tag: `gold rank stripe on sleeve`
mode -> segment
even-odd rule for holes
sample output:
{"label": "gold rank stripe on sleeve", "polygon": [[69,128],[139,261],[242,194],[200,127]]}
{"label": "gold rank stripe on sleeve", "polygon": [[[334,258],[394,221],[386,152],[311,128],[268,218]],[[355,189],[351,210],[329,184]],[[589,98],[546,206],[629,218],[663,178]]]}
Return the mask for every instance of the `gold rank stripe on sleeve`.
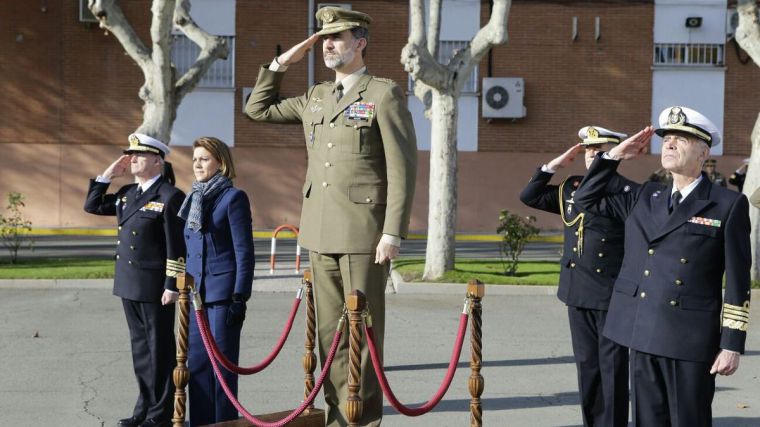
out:
{"label": "gold rank stripe on sleeve", "polygon": [[185,268],[186,264],[184,258],[181,257],[176,260],[167,259],[166,266],[166,276],[171,277],[176,277],[180,274],[185,273]]}
{"label": "gold rank stripe on sleeve", "polygon": [[730,329],[734,329],[746,332],[748,328],[749,320],[749,301],[745,301],[742,306],[738,306],[724,303],[723,310],[723,317],[722,326]]}

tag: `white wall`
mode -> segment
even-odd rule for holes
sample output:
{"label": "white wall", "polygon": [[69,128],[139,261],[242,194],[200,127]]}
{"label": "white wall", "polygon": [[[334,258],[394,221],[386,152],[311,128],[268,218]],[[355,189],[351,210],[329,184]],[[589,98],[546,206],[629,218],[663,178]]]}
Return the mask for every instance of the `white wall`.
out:
{"label": "white wall", "polygon": [[[179,107],[171,136],[171,145],[182,146],[189,146],[198,136],[213,136],[221,139],[229,145],[234,147],[234,115],[236,111],[234,103],[234,85],[228,89],[206,88],[197,88],[192,92],[186,95]],[[235,36],[235,12],[236,0],[193,0],[190,14],[200,27],[211,34],[218,35]],[[227,61],[234,61],[234,52],[231,52]]]}
{"label": "white wall", "polygon": [[[464,40],[471,40],[480,28],[480,0],[443,0],[441,15],[441,31],[439,39],[443,41]],[[477,151],[478,145],[478,93],[465,93],[461,95],[458,105],[459,109],[457,146],[460,151]],[[424,117],[423,103],[412,94],[408,96],[408,105],[414,120],[418,146],[419,150],[430,150],[430,122]],[[429,11],[429,0],[426,0],[426,11]]]}
{"label": "white wall", "polygon": [[[652,123],[657,127],[659,115],[663,109],[676,105],[686,106],[700,112],[713,121],[722,133],[723,127],[725,83],[725,68],[710,66],[683,66],[679,67],[653,67],[652,98]],[[726,16],[727,4],[726,0],[655,0],[654,43],[699,43],[722,44],[726,43]],[[687,17],[702,17],[702,25],[698,28],[686,28],[685,23]],[[661,138],[655,136],[652,141],[652,153],[661,153]],[[723,151],[723,143],[711,149],[712,155],[721,155]]]}

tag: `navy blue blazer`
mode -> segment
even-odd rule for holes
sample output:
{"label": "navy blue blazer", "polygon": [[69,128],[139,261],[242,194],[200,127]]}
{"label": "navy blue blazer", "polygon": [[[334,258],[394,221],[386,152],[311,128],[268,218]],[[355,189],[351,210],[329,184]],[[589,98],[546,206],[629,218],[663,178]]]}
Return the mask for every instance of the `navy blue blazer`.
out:
{"label": "navy blue blazer", "polygon": [[[564,240],[563,255],[561,260],[558,298],[568,306],[607,311],[614,282],[618,275],[623,258],[624,223],[620,220],[586,213],[582,214],[575,205],[574,196],[584,176],[569,176],[559,185],[548,185],[554,174],[543,172],[539,168],[521,193],[520,198],[523,203],[531,207],[560,215],[564,224]],[[638,184],[616,173],[608,182],[606,192],[629,192],[638,188]]]}
{"label": "navy blue blazer", "polygon": [[[749,316],[751,251],[748,201],[744,195],[711,183],[703,172],[701,181],[670,215],[668,207],[672,187],[650,182],[643,184],[637,192],[604,195],[603,189],[607,180],[616,172],[618,161],[596,158],[575,196],[575,202],[583,210],[625,220],[625,254],[622,268],[615,285],[603,334],[618,343],[641,352],[682,360],[702,362],[712,362],[720,348],[744,353]],[[725,294],[721,291],[725,272]]]}
{"label": "navy blue blazer", "polygon": [[252,222],[250,202],[245,192],[233,187],[229,187],[219,194],[210,207],[204,207],[202,229],[196,232],[186,227],[184,231],[187,250],[187,259],[186,270],[194,279],[196,286],[204,302],[211,303],[228,301],[232,299],[233,294],[240,294],[247,299],[251,293],[254,267],[255,262],[252,235]]}

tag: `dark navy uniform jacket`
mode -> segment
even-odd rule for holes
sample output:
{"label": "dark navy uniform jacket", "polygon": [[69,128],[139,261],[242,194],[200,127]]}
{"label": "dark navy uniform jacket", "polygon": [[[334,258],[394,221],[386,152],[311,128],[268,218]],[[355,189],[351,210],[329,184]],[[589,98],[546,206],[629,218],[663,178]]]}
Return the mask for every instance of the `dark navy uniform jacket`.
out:
{"label": "dark navy uniform jacket", "polygon": [[[616,171],[618,161],[596,158],[575,196],[575,201],[583,210],[625,220],[625,259],[615,286],[603,335],[618,343],[641,352],[675,359],[702,362],[712,362],[720,348],[743,353],[749,316],[751,255],[750,250],[748,202],[744,195],[711,183],[703,172],[701,181],[670,215],[668,207],[672,187],[650,182],[643,184],[637,192],[604,195],[603,188]],[[721,295],[725,271],[725,296]]]}
{"label": "dark navy uniform jacket", "polygon": [[[624,225],[622,221],[586,213],[582,214],[575,205],[574,196],[584,176],[569,176],[559,186],[548,184],[554,174],[543,172],[539,169],[521,193],[520,198],[523,203],[534,208],[561,215],[564,225],[564,244],[561,265],[558,298],[568,306],[601,310],[607,310],[613,285],[621,266],[623,255]],[[639,185],[615,173],[609,181],[607,191],[618,192],[630,191]]]}
{"label": "dark navy uniform jacket", "polygon": [[176,291],[176,275],[184,271],[185,244],[182,235],[184,221],[176,215],[184,199],[184,193],[160,177],[139,199],[135,201],[136,184],[125,185],[114,194],[107,194],[108,184],[91,180],[84,209],[89,214],[117,216],[118,228],[118,235],[114,284],[113,294],[129,300],[145,302],[159,302],[165,289]]}
{"label": "dark navy uniform jacket", "polygon": [[252,239],[252,223],[250,203],[246,193],[234,187],[229,187],[218,196],[210,207],[204,207],[204,215],[203,228],[197,232],[185,227],[184,233],[188,254],[186,270],[192,276],[204,302],[211,303],[231,300],[234,293],[248,298],[251,293],[255,260]]}

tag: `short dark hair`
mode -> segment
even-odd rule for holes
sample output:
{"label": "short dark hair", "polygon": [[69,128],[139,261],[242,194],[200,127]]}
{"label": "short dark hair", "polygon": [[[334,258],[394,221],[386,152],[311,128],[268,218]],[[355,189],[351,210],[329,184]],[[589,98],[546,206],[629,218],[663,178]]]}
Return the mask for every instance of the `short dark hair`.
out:
{"label": "short dark hair", "polygon": [[353,37],[358,40],[359,39],[364,38],[367,42],[367,44],[362,52],[362,57],[364,57],[366,53],[369,42],[369,32],[368,28],[362,27],[355,27],[350,30],[352,34]]}

